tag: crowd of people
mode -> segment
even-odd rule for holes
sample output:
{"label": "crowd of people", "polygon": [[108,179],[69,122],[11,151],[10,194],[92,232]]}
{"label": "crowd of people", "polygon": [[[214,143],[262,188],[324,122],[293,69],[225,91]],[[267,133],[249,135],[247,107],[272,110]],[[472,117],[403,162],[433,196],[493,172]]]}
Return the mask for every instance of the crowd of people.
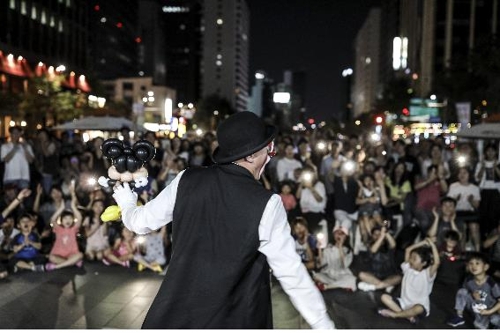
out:
{"label": "crowd of people", "polygon": [[[288,134],[282,132],[275,140],[276,156],[272,158],[261,178],[262,185],[281,196],[296,244],[296,250],[320,290],[340,288],[354,292],[382,290],[380,316],[407,319],[416,323],[430,314],[430,297],[435,279],[450,280],[460,285],[456,298],[456,317],[450,318],[449,324],[454,327],[464,324],[463,314],[468,308],[473,314],[476,328],[500,327],[500,166],[497,142],[485,142],[482,150],[474,140],[448,144],[443,135],[411,142],[383,135],[374,142],[368,134],[343,136],[330,130],[318,129]],[[10,127],[8,139],[1,146],[2,177],[0,278],[26,270],[46,272],[70,266],[81,266],[87,261],[98,261],[105,265],[121,265],[126,269],[149,270],[163,274],[168,265],[171,248],[171,224],[144,236],[136,235],[118,223],[102,221],[101,216],[106,207],[114,204],[110,189],[101,188],[96,181],[99,176],[106,176],[110,164],[100,149],[104,139],[99,137],[85,143],[79,134],[64,132],[59,138],[45,128],[33,133],[24,133],[21,127]],[[217,145],[217,138],[211,131],[202,136],[160,138],[152,131],[139,136],[156,146],[156,156],[147,163],[148,185],[138,193],[143,204],[152,199],[184,169],[214,164],[211,154]],[[129,129],[124,128],[118,135],[128,145],[134,144]]]}

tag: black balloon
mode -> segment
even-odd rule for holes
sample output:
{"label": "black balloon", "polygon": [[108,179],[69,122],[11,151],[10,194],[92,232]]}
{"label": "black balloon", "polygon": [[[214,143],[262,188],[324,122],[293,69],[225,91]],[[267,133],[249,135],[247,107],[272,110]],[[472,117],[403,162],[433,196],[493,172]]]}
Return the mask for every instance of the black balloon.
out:
{"label": "black balloon", "polygon": [[123,150],[119,146],[115,145],[111,145],[108,150],[107,152],[107,156],[112,157],[110,158],[115,158],[122,154]]}
{"label": "black balloon", "polygon": [[116,169],[119,173],[123,173],[123,172],[127,171],[127,156],[125,155],[120,155],[115,159],[113,164],[115,165]]}
{"label": "black balloon", "polygon": [[142,161],[146,161],[149,155],[149,154],[148,150],[142,147],[135,150],[135,153],[136,157]]}
{"label": "black balloon", "polygon": [[132,173],[134,173],[137,169],[137,161],[136,157],[132,155],[128,155],[127,158],[127,170]]}

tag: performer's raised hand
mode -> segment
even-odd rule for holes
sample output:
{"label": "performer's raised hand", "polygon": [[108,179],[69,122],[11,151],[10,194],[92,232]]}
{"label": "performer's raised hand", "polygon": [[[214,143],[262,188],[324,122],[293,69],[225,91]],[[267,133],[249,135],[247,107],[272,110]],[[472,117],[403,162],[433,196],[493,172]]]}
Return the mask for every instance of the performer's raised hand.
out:
{"label": "performer's raised hand", "polygon": [[113,195],[112,195],[116,202],[120,207],[128,206],[131,205],[136,206],[137,202],[137,193],[133,191],[128,183],[121,183],[114,186],[114,191]]}

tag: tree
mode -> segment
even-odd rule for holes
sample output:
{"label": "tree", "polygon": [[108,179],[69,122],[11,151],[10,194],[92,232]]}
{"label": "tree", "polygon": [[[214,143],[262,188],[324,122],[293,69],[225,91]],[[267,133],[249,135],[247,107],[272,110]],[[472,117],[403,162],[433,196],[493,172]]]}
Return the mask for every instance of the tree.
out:
{"label": "tree", "polygon": [[19,106],[19,115],[28,121],[28,124],[34,126],[34,123],[42,123],[44,126],[51,122],[55,123],[69,120],[77,118],[83,114],[87,104],[85,95],[81,93],[63,89],[62,84],[64,76],[57,76],[51,80],[46,77],[37,77],[30,79],[27,92],[22,95],[22,100]]}
{"label": "tree", "polygon": [[199,126],[211,130],[215,130],[219,122],[225,119],[226,117],[235,113],[235,111],[228,100],[216,94],[212,94],[200,100],[197,109],[196,113],[194,114],[193,121],[195,123]]}

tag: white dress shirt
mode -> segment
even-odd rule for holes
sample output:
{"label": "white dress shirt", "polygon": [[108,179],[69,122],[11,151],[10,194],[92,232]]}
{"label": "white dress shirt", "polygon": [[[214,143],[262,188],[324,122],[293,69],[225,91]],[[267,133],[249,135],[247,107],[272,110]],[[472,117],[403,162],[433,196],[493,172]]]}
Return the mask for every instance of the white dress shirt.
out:
{"label": "white dress shirt", "polygon": [[[274,275],[290,298],[291,302],[313,329],[334,329],[334,324],[329,317],[322,295],[315,286],[300,258],[296,252],[294,240],[291,236],[291,231],[283,204],[279,195],[273,194],[267,204],[259,225],[259,233],[260,245],[258,250],[265,255]],[[144,234],[158,229],[172,221],[178,185],[184,171],[182,171],[171,183],[152,200],[143,206],[136,206],[136,196],[128,189],[118,188],[113,196],[121,209],[123,223],[130,230],[140,234]]]}

